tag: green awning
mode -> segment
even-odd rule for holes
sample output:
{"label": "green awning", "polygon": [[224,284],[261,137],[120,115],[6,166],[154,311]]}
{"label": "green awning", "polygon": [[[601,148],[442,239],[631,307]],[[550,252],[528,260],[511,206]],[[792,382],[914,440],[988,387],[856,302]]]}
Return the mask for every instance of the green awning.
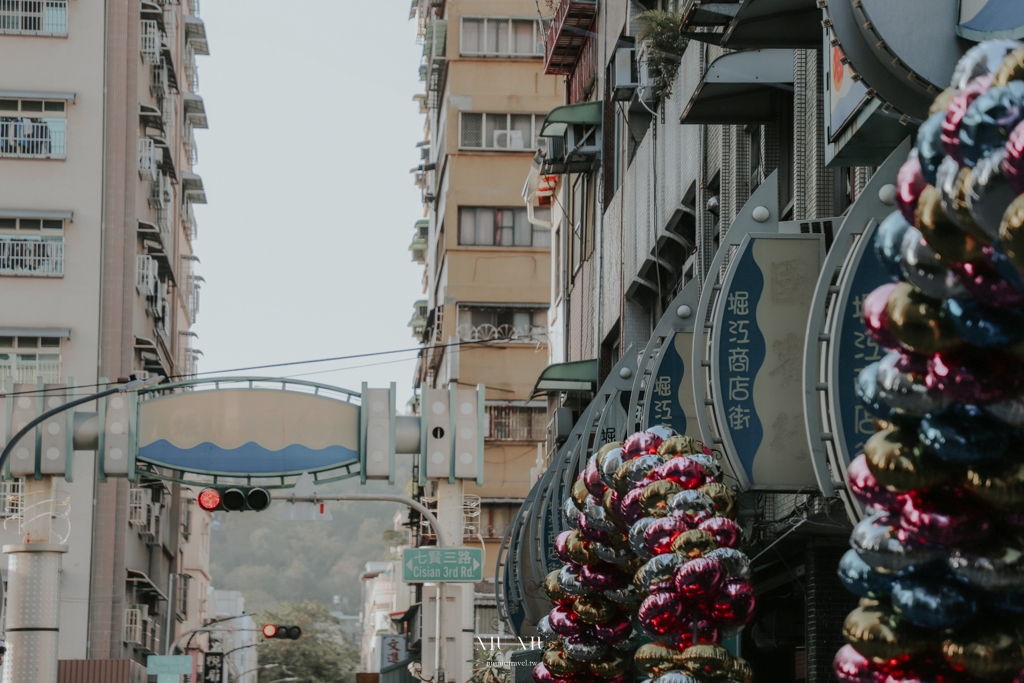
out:
{"label": "green awning", "polygon": [[599,125],[602,121],[603,115],[603,100],[594,101],[562,106],[551,111],[547,116],[541,128],[540,137],[563,137],[569,124]]}
{"label": "green awning", "polygon": [[598,376],[598,363],[596,359],[549,365],[541,374],[533,391],[534,395],[547,392],[574,391],[596,391]]}

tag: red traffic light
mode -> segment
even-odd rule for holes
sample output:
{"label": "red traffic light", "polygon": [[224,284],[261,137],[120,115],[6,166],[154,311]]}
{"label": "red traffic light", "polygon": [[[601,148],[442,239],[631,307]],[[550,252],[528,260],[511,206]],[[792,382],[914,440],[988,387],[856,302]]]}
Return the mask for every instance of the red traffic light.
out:
{"label": "red traffic light", "polygon": [[277,635],[279,630],[277,626],[273,624],[267,624],[263,626],[262,631],[263,636],[268,639],[275,638]]}
{"label": "red traffic light", "polygon": [[267,639],[288,639],[297,640],[303,635],[300,626],[289,625],[265,624],[261,629],[262,635]]}
{"label": "red traffic light", "polygon": [[208,488],[201,491],[197,498],[197,502],[202,509],[208,511],[215,511],[221,506],[222,498],[220,492],[212,488]]}

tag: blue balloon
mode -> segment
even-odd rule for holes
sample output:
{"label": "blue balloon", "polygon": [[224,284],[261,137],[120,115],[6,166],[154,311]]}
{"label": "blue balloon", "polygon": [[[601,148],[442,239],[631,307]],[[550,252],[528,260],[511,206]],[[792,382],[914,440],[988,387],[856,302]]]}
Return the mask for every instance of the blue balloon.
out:
{"label": "blue balloon", "polygon": [[895,211],[885,218],[876,230],[874,236],[874,248],[879,261],[894,280],[902,279],[902,271],[900,265],[902,258],[902,245],[904,237],[910,226],[899,211]]}
{"label": "blue balloon", "polygon": [[972,299],[949,299],[943,304],[946,312],[961,339],[970,344],[981,347],[1001,347],[1013,345],[1024,339],[1024,312],[1009,308],[992,308]]}
{"label": "blue balloon", "polygon": [[892,587],[891,601],[894,609],[913,624],[928,629],[946,629],[961,625],[973,619],[978,609],[977,601],[956,583],[916,578],[899,578]]}
{"label": "blue balloon", "polygon": [[1011,81],[1004,87],[994,87],[977,97],[967,109],[959,126],[960,150],[965,166],[973,168],[979,160],[991,152],[1004,146],[1012,130],[1024,117],[1024,81]]}
{"label": "blue balloon", "polygon": [[942,124],[946,117],[947,112],[943,110],[929,117],[920,127],[918,132],[916,146],[923,177],[931,185],[936,185],[938,168],[946,154],[941,138]]}
{"label": "blue balloon", "polygon": [[869,413],[882,420],[891,421],[896,415],[895,410],[879,398],[879,389],[877,383],[877,377],[879,361],[866,366],[858,375],[855,391]]}
{"label": "blue balloon", "polygon": [[846,552],[840,561],[838,571],[839,578],[848,591],[861,598],[879,599],[888,596],[891,592],[895,576],[881,573],[875,570],[862,559],[852,548]]}
{"label": "blue balloon", "polygon": [[1011,431],[977,406],[966,404],[955,404],[943,412],[928,415],[919,423],[918,434],[921,442],[940,459],[953,463],[968,464],[1003,457],[1010,444]]}

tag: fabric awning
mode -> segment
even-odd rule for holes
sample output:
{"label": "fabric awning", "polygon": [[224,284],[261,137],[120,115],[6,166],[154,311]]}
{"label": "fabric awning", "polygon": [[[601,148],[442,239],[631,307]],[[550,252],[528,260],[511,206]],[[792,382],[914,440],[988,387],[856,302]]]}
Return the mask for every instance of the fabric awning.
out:
{"label": "fabric awning", "polygon": [[542,372],[536,384],[532,394],[566,391],[596,391],[598,378],[598,363],[596,359],[550,365]]}
{"label": "fabric awning", "polygon": [[695,124],[743,124],[770,122],[777,114],[774,94],[780,89],[791,90],[793,82],[793,49],[759,49],[721,55],[710,64],[702,81],[690,99],[680,118],[680,123]]}
{"label": "fabric awning", "polygon": [[553,110],[547,115],[539,133],[540,137],[563,137],[569,125],[577,124],[588,125],[597,125],[601,123],[603,115],[603,100],[561,106]]}

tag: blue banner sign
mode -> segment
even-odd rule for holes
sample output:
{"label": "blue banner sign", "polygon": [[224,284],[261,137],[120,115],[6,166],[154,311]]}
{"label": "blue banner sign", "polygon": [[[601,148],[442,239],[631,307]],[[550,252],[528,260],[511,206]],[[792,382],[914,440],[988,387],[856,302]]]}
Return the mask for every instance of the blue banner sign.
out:
{"label": "blue banner sign", "polygon": [[680,434],[687,434],[699,439],[700,435],[695,416],[695,406],[692,381],[687,372],[687,363],[692,354],[693,334],[688,332],[676,332],[666,339],[663,345],[659,362],[652,375],[647,390],[649,396],[645,397],[643,427],[662,426],[668,427]]}

